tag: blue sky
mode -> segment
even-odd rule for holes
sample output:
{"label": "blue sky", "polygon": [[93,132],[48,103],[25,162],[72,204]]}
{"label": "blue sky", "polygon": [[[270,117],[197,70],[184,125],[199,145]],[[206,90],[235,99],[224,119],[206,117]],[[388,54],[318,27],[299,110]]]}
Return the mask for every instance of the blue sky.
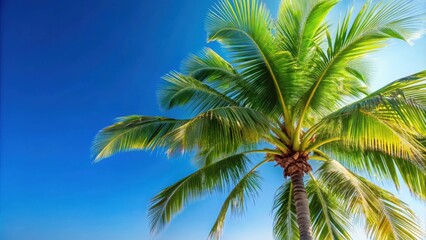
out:
{"label": "blue sky", "polygon": [[[11,240],[64,240],[79,239],[128,240],[149,238],[148,222],[146,214],[150,198],[163,188],[195,170],[188,159],[167,159],[162,152],[136,152],[119,154],[98,164],[91,164],[90,147],[93,137],[99,129],[112,123],[115,117],[136,114],[182,117],[179,111],[164,113],[157,107],[156,92],[162,75],[179,67],[180,61],[190,53],[196,53],[206,45],[204,21],[208,8],[214,4],[213,0],[195,1],[191,0],[121,1],[106,0],[100,1],[67,0],[52,1],[4,0],[1,4],[1,99],[0,238]],[[392,80],[426,69],[426,38],[421,38],[412,45],[396,42],[386,49],[371,56],[372,71],[371,76],[373,90]],[[273,194],[282,181],[281,170],[268,166],[262,169],[266,173],[264,189],[255,206],[242,218],[229,218],[225,228],[224,239],[271,239],[271,208]],[[218,213],[223,196],[215,195],[188,206],[157,239],[166,240],[205,239]],[[413,200],[404,188],[400,194],[425,221],[425,206]],[[330,20],[335,21],[339,11],[353,2],[358,6],[362,1],[343,1]],[[267,0],[266,4],[276,13],[278,0]],[[425,9],[425,3],[420,2],[419,7]],[[210,44],[214,49],[218,45]]]}

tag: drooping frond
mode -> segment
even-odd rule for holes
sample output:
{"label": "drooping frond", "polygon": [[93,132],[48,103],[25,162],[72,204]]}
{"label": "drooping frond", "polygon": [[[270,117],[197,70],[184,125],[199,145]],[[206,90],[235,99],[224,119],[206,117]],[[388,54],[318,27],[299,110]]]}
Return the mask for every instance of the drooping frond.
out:
{"label": "drooping frond", "polygon": [[274,214],[274,223],[273,231],[275,239],[280,240],[295,240],[299,239],[299,232],[298,228],[296,211],[293,194],[293,189],[291,181],[287,181],[278,189],[275,197],[273,206]]}
{"label": "drooping frond", "polygon": [[182,69],[183,73],[198,80],[206,83],[210,87],[225,95],[242,106],[250,107],[249,100],[257,97],[256,89],[251,88],[241,75],[239,75],[229,62],[225,60],[210,48],[206,48],[197,55],[190,55],[182,64]]}
{"label": "drooping frond", "polygon": [[405,161],[402,159],[395,160],[395,164],[399,172],[401,177],[405,184],[413,195],[421,199],[426,200],[426,172],[425,168],[422,168],[408,161]]}
{"label": "drooping frond", "polygon": [[238,182],[245,172],[250,161],[244,154],[236,154],[238,155],[233,155],[200,169],[196,172],[186,177],[174,184],[166,188],[153,198],[149,210],[149,216],[151,220],[151,232],[156,233],[159,231],[189,202],[202,196],[203,194],[218,190],[226,191],[229,187]]}
{"label": "drooping frond", "polygon": [[406,203],[400,200],[389,192],[379,188],[376,185],[375,194],[381,196],[377,211],[379,212],[379,216],[377,217],[367,219],[367,224],[368,236],[373,239],[411,239],[413,240],[420,239],[425,236],[422,230],[421,226],[419,226],[418,221],[413,212]]}
{"label": "drooping frond", "polygon": [[[199,167],[203,167],[211,164],[231,154],[240,153],[248,154],[249,153],[265,153],[265,149],[261,149],[264,144],[261,140],[260,142],[245,144],[241,145],[235,148],[229,147],[223,149],[223,143],[218,143],[214,146],[210,146],[205,148],[201,146],[196,150],[193,159],[194,164]],[[273,151],[278,151],[274,150],[270,150]]]}
{"label": "drooping frond", "polygon": [[239,104],[229,97],[206,84],[192,77],[185,76],[176,72],[172,72],[162,78],[166,81],[166,82],[159,92],[160,105],[166,109],[170,109],[179,106],[186,106],[192,108],[194,112],[198,113],[207,111],[214,108],[230,106],[238,106]]}
{"label": "drooping frond", "polygon": [[242,214],[246,207],[247,198],[248,199],[254,200],[260,190],[260,184],[261,178],[256,169],[261,165],[268,161],[268,159],[265,159],[255,166],[238,182],[225,200],[220,211],[216,221],[212,228],[210,233],[209,238],[214,239],[219,239],[222,233],[225,221],[225,218],[229,208],[231,209],[231,213],[236,214]]}
{"label": "drooping frond", "polygon": [[348,211],[359,216],[365,217],[366,231],[371,239],[420,239],[423,235],[421,227],[417,223],[415,214],[409,209],[407,204],[398,199],[389,192],[384,190],[363,178],[350,171],[336,161],[332,160],[324,163],[319,170],[319,178],[332,193],[342,200],[342,205]]}
{"label": "drooping frond", "polygon": [[[313,128],[317,130],[319,139],[325,139],[334,137],[338,137],[343,145],[354,150],[378,151],[393,157],[415,161],[420,165],[426,166],[424,161],[425,147],[417,140],[423,138],[426,134],[426,113],[425,96],[424,92],[426,89],[426,71],[424,71],[396,81],[369,95],[365,98],[352,104],[348,105],[333,113],[325,117],[318,123]],[[308,135],[304,142],[308,140]]]}
{"label": "drooping frond", "polygon": [[328,190],[320,180],[315,179],[311,173],[311,179],[307,182],[306,189],[307,191],[312,222],[313,232],[315,239],[329,240],[340,239],[351,239],[349,232],[351,225],[349,215],[342,206],[342,202],[334,196],[334,194]]}
{"label": "drooping frond", "polygon": [[162,117],[140,116],[128,116],[126,117],[118,118],[117,123],[103,129],[98,133],[94,140],[92,147],[92,151],[95,158],[95,162],[99,161],[116,153],[124,151],[137,150],[146,150],[161,147],[169,147],[170,139],[167,135],[187,122],[187,120],[180,120]]}
{"label": "drooping frond", "polygon": [[426,200],[426,174],[425,167],[420,165],[415,161],[412,161],[408,159],[403,159],[388,155],[378,151],[368,151],[370,150],[361,151],[357,149],[349,148],[338,144],[327,146],[327,150],[333,158],[337,159],[351,169],[359,173],[365,174],[374,179],[390,181],[394,184],[397,189],[399,189],[401,185],[401,180],[408,188],[413,195],[421,199]]}
{"label": "drooping frond", "polygon": [[416,15],[416,9],[414,5],[405,1],[397,1],[381,2],[373,5],[369,0],[352,21],[352,10],[348,12],[338,26],[336,32],[334,40],[327,29],[328,46],[325,51],[318,47],[318,52],[321,56],[321,60],[317,62],[315,70],[311,72],[310,77],[312,81],[312,86],[301,99],[302,110],[300,114],[301,120],[309,113],[323,115],[328,112],[333,111],[340,105],[338,103],[346,96],[343,94],[330,94],[332,89],[339,89],[337,84],[348,76],[348,70],[346,67],[353,61],[358,60],[371,53],[385,46],[389,39],[402,39],[408,41],[417,34],[420,24],[419,15]]}
{"label": "drooping frond", "polygon": [[270,123],[268,119],[260,113],[248,108],[238,107],[225,107],[221,108],[216,108],[201,114],[188,121],[177,129],[170,135],[174,141],[170,143],[172,149],[190,150],[196,149],[200,147],[204,149],[214,147],[221,152],[229,152],[229,150],[235,150],[244,144],[257,143],[264,134],[268,133],[268,129]]}
{"label": "drooping frond", "polygon": [[422,166],[413,161],[394,157],[375,151],[366,151],[360,152],[360,151],[337,146],[333,148],[333,156],[334,156],[350,168],[358,172],[366,174],[374,178],[382,180],[392,181],[397,189],[399,189],[401,185],[401,179],[408,188],[412,194],[421,199],[426,200],[426,163],[424,160]]}
{"label": "drooping frond", "polygon": [[[291,90],[291,85],[287,85],[283,78],[286,67],[289,63],[285,61],[285,53],[278,51],[271,29],[272,25],[270,14],[263,4],[261,4],[256,0],[241,0],[239,1],[221,0],[209,14],[206,23],[209,41],[219,41],[226,48],[235,67],[251,89],[256,91],[256,98],[249,98],[241,97],[247,101],[244,105],[249,105],[256,110],[271,115],[275,115],[284,114],[284,118],[288,121],[290,116],[285,102],[285,98],[290,97]],[[253,96],[250,92],[249,96]]]}
{"label": "drooping frond", "polygon": [[195,55],[190,55],[187,59],[183,61],[182,65],[182,69],[183,73],[196,79],[200,81],[205,81],[209,82],[217,80],[221,81],[225,85],[232,84],[230,80],[234,79],[238,75],[236,71],[229,62],[224,59],[218,54],[210,48],[204,48],[199,54]]}

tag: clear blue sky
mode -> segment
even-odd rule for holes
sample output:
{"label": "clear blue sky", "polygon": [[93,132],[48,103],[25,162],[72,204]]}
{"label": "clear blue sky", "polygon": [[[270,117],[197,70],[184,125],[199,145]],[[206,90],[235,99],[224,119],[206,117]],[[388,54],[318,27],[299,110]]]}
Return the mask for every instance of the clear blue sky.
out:
{"label": "clear blue sky", "polygon": [[[188,159],[167,159],[163,153],[136,152],[120,154],[93,166],[90,157],[91,141],[98,130],[111,123],[115,117],[134,114],[180,116],[179,112],[164,113],[160,111],[156,102],[156,92],[161,76],[171,70],[178,68],[181,60],[205,46],[204,20],[208,9],[215,1],[174,0],[88,1],[84,0],[36,1],[23,0],[19,1],[3,0],[1,8],[1,127],[0,202],[0,239],[15,240],[128,240],[149,238],[148,224],[146,213],[150,198],[163,188],[191,172],[195,169]],[[271,208],[273,194],[282,181],[281,171],[268,165],[265,171],[264,190],[253,208],[242,218],[229,218],[225,228],[225,239],[271,239]],[[403,43],[394,43],[387,49],[372,56],[372,87],[377,88],[394,79],[426,69],[426,41],[424,37],[411,46]],[[218,213],[223,196],[216,195],[188,206],[157,239],[167,240],[205,239]],[[401,196],[425,219],[425,206],[413,201],[404,189]],[[267,0],[267,4],[275,13],[279,0]],[[339,5],[345,10],[351,1],[345,1]],[[419,7],[425,8],[424,1]]]}

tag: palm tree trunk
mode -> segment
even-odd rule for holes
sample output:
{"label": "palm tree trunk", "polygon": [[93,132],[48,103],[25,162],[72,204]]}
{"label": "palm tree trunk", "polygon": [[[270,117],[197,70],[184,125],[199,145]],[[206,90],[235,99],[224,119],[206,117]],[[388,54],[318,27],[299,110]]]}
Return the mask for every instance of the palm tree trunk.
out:
{"label": "palm tree trunk", "polygon": [[295,173],[291,175],[291,179],[293,187],[293,191],[295,202],[297,216],[297,220],[299,229],[300,237],[301,240],[312,240],[312,234],[310,216],[308,201],[306,191],[304,186],[303,177],[304,173],[300,171],[296,171]]}

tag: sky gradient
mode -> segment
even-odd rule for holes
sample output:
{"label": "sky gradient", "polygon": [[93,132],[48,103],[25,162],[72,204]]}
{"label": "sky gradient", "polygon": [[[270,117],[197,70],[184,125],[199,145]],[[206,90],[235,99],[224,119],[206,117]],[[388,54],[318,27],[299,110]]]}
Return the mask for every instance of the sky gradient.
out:
{"label": "sky gradient", "polygon": [[[15,240],[94,240],[124,240],[149,239],[149,224],[146,215],[150,198],[162,189],[196,169],[186,158],[167,159],[162,152],[135,152],[118,154],[97,164],[91,164],[90,145],[97,131],[113,122],[116,117],[135,114],[148,115],[166,115],[172,117],[185,117],[179,110],[165,113],[159,109],[156,97],[157,88],[161,81],[160,77],[171,70],[178,70],[181,61],[191,53],[196,53],[206,46],[206,34],[204,30],[204,21],[208,10],[216,1],[211,0],[195,1],[191,0],[121,1],[106,0],[100,1],[66,0],[54,1],[5,0],[1,2],[1,105],[0,138],[0,239]],[[253,207],[241,218],[230,217],[225,225],[224,240],[263,240],[272,239],[272,201],[275,190],[282,182],[282,170],[267,165],[260,169],[266,173],[263,191]],[[393,80],[426,69],[426,40],[423,36],[412,45],[395,41],[387,48],[371,56],[371,89],[376,89]],[[205,239],[225,197],[218,194],[195,202],[185,209],[156,240],[168,240]],[[405,188],[399,195],[412,206],[425,223],[425,206],[413,200]],[[334,23],[341,12],[354,2],[357,7],[364,1],[342,1],[329,19]],[[274,14],[277,10],[278,0],[264,1]],[[426,9],[426,1],[418,1],[420,8]],[[217,44],[209,44],[210,47],[217,48]]]}

